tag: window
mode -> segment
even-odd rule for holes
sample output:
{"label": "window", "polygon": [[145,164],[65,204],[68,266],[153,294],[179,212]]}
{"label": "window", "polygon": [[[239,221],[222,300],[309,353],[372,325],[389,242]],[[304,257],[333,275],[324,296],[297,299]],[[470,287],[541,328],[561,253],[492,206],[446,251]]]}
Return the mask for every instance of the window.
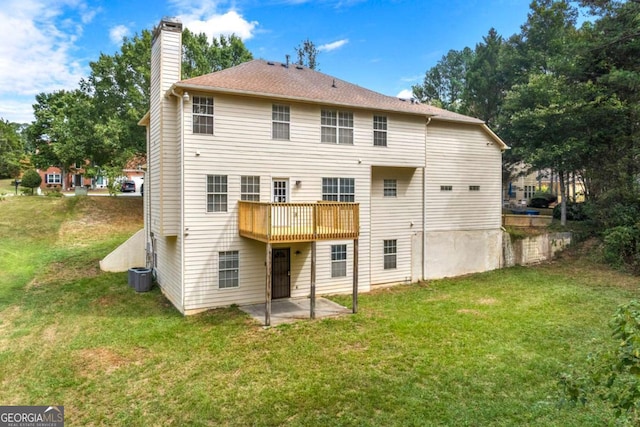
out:
{"label": "window", "polygon": [[61,174],[46,174],[45,177],[45,183],[48,184],[61,184]]}
{"label": "window", "polygon": [[384,197],[397,197],[397,180],[393,179],[386,179],[384,180],[383,189],[383,193]]}
{"label": "window", "polygon": [[342,244],[340,245],[331,245],[331,259],[332,263],[331,272],[331,277],[346,277],[347,261],[347,244]]}
{"label": "window", "polygon": [[383,246],[384,248],[384,269],[395,269],[397,265],[397,240],[384,240]]}
{"label": "window", "polygon": [[277,139],[290,140],[290,107],[283,105],[272,105],[272,138]]}
{"label": "window", "polygon": [[442,185],[440,188],[441,191],[452,191],[452,186],[448,185]]}
{"label": "window", "polygon": [[227,212],[227,175],[207,175],[207,212]]}
{"label": "window", "polygon": [[239,287],[239,251],[225,251],[223,252],[219,252],[219,289]]}
{"label": "window", "polygon": [[208,97],[194,96],[193,99],[193,133],[200,134],[213,134],[214,112],[213,97]]}
{"label": "window", "polygon": [[322,194],[323,192],[322,201],[355,202],[355,182],[354,178],[323,178],[322,183]]}
{"label": "window", "polygon": [[260,176],[241,176],[241,200],[252,201],[260,201]]}
{"label": "window", "polygon": [[374,116],[373,119],[374,139],[373,140],[374,146],[387,146],[387,116]]}
{"label": "window", "polygon": [[525,199],[529,199],[532,198],[535,192],[535,186],[533,185],[525,185],[524,188],[524,197]]}
{"label": "window", "polygon": [[469,191],[480,191],[480,186],[476,185],[473,185],[469,186]]}
{"label": "window", "polygon": [[340,112],[333,110],[321,110],[321,142],[326,143],[353,144],[353,113],[347,112]]}

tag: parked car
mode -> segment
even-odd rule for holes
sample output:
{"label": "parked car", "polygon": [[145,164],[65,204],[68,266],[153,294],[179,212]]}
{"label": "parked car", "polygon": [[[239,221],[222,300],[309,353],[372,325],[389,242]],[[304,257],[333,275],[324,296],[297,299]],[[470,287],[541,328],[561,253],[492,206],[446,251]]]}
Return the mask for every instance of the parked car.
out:
{"label": "parked car", "polygon": [[121,192],[134,192],[136,191],[135,182],[132,180],[126,180],[121,183]]}
{"label": "parked car", "polygon": [[535,193],[529,202],[529,207],[540,208],[548,208],[549,206],[557,201],[557,196],[549,193]]}

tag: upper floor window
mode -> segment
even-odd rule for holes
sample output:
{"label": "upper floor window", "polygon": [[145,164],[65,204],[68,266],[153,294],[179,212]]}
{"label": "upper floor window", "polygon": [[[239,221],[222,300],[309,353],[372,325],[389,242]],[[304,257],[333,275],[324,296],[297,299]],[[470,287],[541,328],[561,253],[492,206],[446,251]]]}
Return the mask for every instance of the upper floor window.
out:
{"label": "upper floor window", "polygon": [[355,178],[323,178],[322,183],[322,201],[355,202]]}
{"label": "upper floor window", "polygon": [[290,107],[283,105],[275,105],[275,103],[272,107],[272,139],[282,139],[286,140],[290,139]]}
{"label": "upper floor window", "polygon": [[207,212],[227,212],[227,175],[207,175]]}
{"label": "upper floor window", "polygon": [[260,176],[241,176],[241,200],[250,201],[260,201]]}
{"label": "upper floor window", "polygon": [[213,97],[194,96],[192,105],[193,117],[193,133],[202,134],[213,134],[214,116],[214,112]]}
{"label": "upper floor window", "polygon": [[397,180],[395,179],[385,179],[383,185],[383,196],[386,197],[397,197]]}
{"label": "upper floor window", "polygon": [[387,116],[373,116],[373,123],[374,137],[373,142],[374,146],[387,146]]}
{"label": "upper floor window", "polygon": [[326,143],[353,144],[353,113],[333,110],[323,110],[321,112],[321,142]]}

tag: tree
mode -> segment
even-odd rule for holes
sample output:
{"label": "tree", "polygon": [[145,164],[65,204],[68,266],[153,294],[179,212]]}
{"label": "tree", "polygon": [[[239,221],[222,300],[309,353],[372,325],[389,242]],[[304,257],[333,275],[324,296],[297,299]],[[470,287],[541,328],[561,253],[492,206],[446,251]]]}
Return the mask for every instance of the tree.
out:
{"label": "tree", "polygon": [[297,65],[305,66],[310,69],[318,69],[319,65],[317,58],[319,51],[311,40],[307,39],[300,44],[294,48],[297,56]]}
{"label": "tree", "polygon": [[470,48],[466,47],[461,51],[450,50],[436,65],[427,71],[422,85],[413,85],[412,90],[414,95],[418,100],[446,109],[457,112],[463,110],[463,95],[465,90],[467,74],[470,65],[474,57],[474,53]]}
{"label": "tree", "polygon": [[464,94],[465,113],[484,120],[490,126],[496,128],[500,111],[506,92],[511,87],[504,70],[502,54],[503,40],[494,28],[490,28],[488,35],[483,38],[483,42],[476,45],[474,57],[468,68],[466,76],[466,90]]}
{"label": "tree", "polygon": [[35,169],[28,169],[24,174],[21,181],[21,186],[27,188],[31,188],[31,193],[33,196],[34,189],[40,186],[42,179],[38,173]]}
{"label": "tree", "polygon": [[[84,163],[85,159],[91,157],[93,139],[92,114],[92,107],[90,98],[80,90],[70,91],[62,90],[48,94],[42,93],[36,96],[36,104],[34,104],[34,115],[36,119],[28,129],[29,138],[37,151],[32,157],[32,162],[36,167],[45,169],[52,165],[60,168],[63,176],[70,166],[75,162]],[[66,184],[63,180],[63,190]]]}
{"label": "tree", "polygon": [[0,177],[10,177],[15,178],[19,176],[21,168],[20,161],[24,153],[24,144],[19,131],[20,125],[0,119]]}
{"label": "tree", "polygon": [[235,66],[253,59],[252,55],[238,36],[234,35],[227,36],[221,35],[219,39],[213,38],[210,45],[205,33],[195,34],[185,28],[182,37],[183,42],[182,75],[183,79],[194,77],[218,71]]}

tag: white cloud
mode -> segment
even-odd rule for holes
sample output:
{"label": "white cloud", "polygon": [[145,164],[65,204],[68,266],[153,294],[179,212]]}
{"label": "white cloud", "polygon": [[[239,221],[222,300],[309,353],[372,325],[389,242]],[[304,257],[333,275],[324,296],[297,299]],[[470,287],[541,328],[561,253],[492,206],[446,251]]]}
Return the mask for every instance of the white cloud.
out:
{"label": "white cloud", "polygon": [[210,39],[224,35],[229,35],[234,34],[244,40],[251,39],[258,24],[258,21],[247,21],[235,11],[230,11],[224,14],[215,14],[205,18],[200,18],[193,15],[183,15],[179,16],[185,27],[195,33],[205,33]]}
{"label": "white cloud", "polygon": [[110,29],[109,33],[110,39],[116,45],[120,46],[124,37],[128,36],[130,32],[128,28],[124,25],[118,25]]}
{"label": "white cloud", "polygon": [[399,92],[396,96],[397,98],[408,99],[409,99],[413,97],[413,93],[412,90],[408,89],[403,89],[403,90]]}
{"label": "white cloud", "polygon": [[347,39],[342,39],[337,41],[325,44],[322,45],[318,47],[318,50],[322,52],[327,52],[335,50],[343,46],[349,42],[349,40]]}
{"label": "white cloud", "polygon": [[9,0],[0,11],[0,20],[3,24],[0,28],[0,59],[0,102],[2,119],[13,121],[25,121],[25,117],[32,117],[33,96],[41,92],[51,92],[55,90],[75,88],[86,71],[73,57],[72,52],[75,48],[75,42],[82,33],[83,27],[82,21],[91,18],[87,14],[86,4],[79,0],[64,0],[53,3],[47,0]]}
{"label": "white cloud", "polygon": [[234,34],[244,40],[252,38],[259,24],[257,21],[249,21],[242,16],[238,11],[231,9],[223,14],[217,11],[220,2],[212,0],[172,0],[171,3],[175,6],[178,11],[177,17],[180,19],[186,28],[195,33],[205,33],[210,39],[224,35],[229,35]]}

